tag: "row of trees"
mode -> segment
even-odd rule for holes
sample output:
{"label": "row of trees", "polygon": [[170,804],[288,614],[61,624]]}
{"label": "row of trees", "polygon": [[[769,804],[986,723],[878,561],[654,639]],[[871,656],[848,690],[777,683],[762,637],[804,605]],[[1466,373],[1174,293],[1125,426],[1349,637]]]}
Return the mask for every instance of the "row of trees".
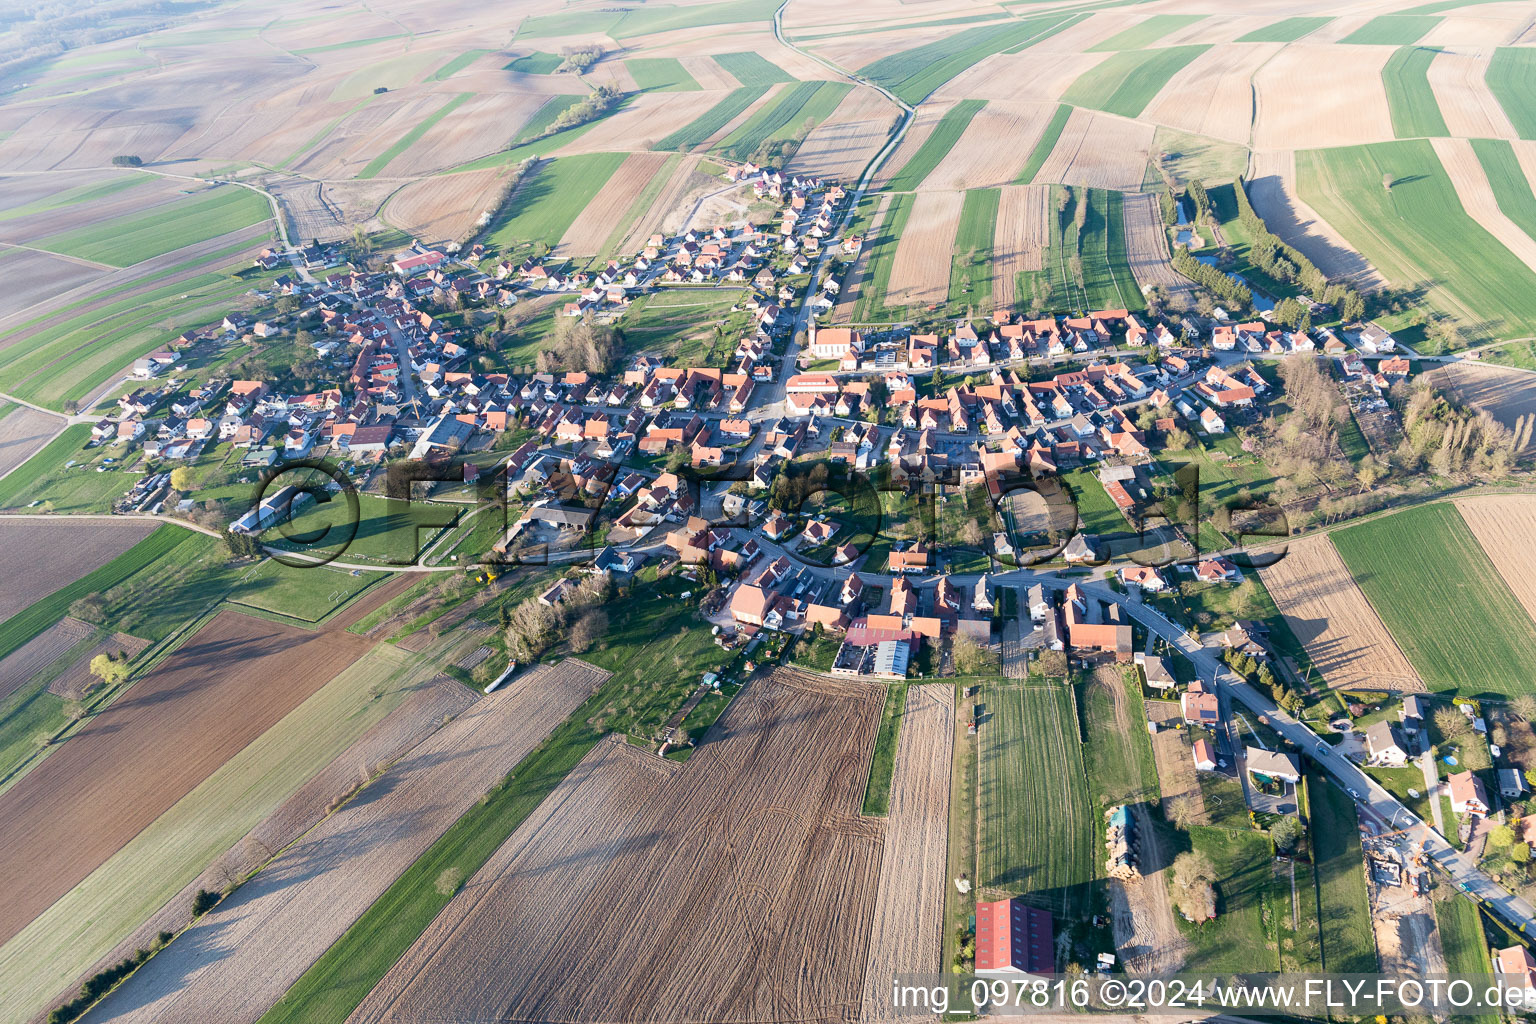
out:
{"label": "row of trees", "polygon": [[1192,255],[1186,247],[1178,246],[1174,249],[1172,264],[1175,270],[1209,291],[1227,305],[1243,311],[1252,307],[1252,291],[1239,280],[1210,265],[1205,264]]}
{"label": "row of trees", "polygon": [[1301,252],[1274,234],[1252,206],[1247,195],[1244,181],[1240,178],[1233,184],[1240,220],[1251,239],[1248,257],[1253,265],[1274,280],[1300,288],[1314,300],[1334,307],[1346,322],[1358,321],[1365,313],[1364,300],[1357,291],[1341,283],[1330,283],[1326,275]]}

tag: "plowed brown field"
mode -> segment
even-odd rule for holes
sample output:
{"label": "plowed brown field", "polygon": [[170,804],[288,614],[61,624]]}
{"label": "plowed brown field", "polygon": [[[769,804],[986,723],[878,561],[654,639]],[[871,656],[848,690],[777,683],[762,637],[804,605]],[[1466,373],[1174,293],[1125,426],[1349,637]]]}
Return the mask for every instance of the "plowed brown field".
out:
{"label": "plowed brown field", "polygon": [[993,292],[998,308],[1011,309],[1021,297],[1015,295],[1018,273],[1042,269],[1044,252],[1049,242],[1049,188],[1045,186],[1009,186],[1002,187],[995,232],[995,243]]}
{"label": "plowed brown field", "polygon": [[495,198],[497,183],[509,168],[488,168],[460,173],[426,177],[405,186],[387,200],[384,217],[412,235],[427,240],[458,239],[466,235]]}
{"label": "plowed brown field", "polygon": [[1477,51],[1456,52],[1445,50],[1436,55],[1429,66],[1427,77],[1449,131],[1453,136],[1514,139],[1517,134],[1504,111],[1489,89],[1485,80],[1490,58],[1489,53]]}
{"label": "plowed brown field", "polygon": [[[1387,46],[1315,44],[1311,35],[1306,42],[1287,45],[1254,74],[1255,120],[1252,143],[1255,150],[1320,148],[1391,140],[1394,136],[1381,70],[1395,49]],[[1325,77],[1317,72],[1322,66],[1330,70]]]}
{"label": "plowed brown field", "polygon": [[1294,151],[1253,152],[1250,162],[1248,191],[1252,204],[1271,230],[1303,253],[1330,278],[1345,279],[1361,290],[1373,290],[1385,283],[1380,275],[1348,242],[1338,231],[1301,200],[1295,186],[1296,177]]}
{"label": "plowed brown field", "polygon": [[1055,146],[1034,180],[1041,183],[1061,183],[1126,191],[1139,188],[1145,172],[1155,131],[1153,125],[1082,109],[1074,109]]}
{"label": "plowed brown field", "polygon": [[1156,196],[1148,193],[1126,195],[1123,206],[1123,216],[1129,266],[1138,285],[1142,290],[1155,285],[1163,288],[1176,306],[1187,307],[1194,305],[1193,284],[1173,269],[1169,254],[1167,238]]}
{"label": "plowed brown field", "polygon": [[1536,620],[1536,495],[1501,495],[1458,499],[1454,504],[1507,585],[1529,614]]}
{"label": "plowed brown field", "polygon": [[342,632],[308,632],[231,612],[221,612],[160,666],[135,685],[0,798],[0,877],[8,878],[10,895],[0,907],[0,941],[5,941],[224,762],[365,651],[370,642]]}
{"label": "plowed brown field", "polygon": [[1004,185],[1015,179],[1056,109],[1054,104],[989,102],[973,118],[955,144],[918,187],[927,190],[957,190]]}
{"label": "plowed brown field", "polygon": [[260,1018],[294,982],[420,854],[593,692],[610,673],[571,658],[557,665],[541,665],[525,673],[448,724],[386,772],[368,793],[325,821],[143,969],[108,1001],[103,1019],[150,1024],[247,1024]]}
{"label": "plowed brown field", "polygon": [[1290,544],[1288,553],[1273,566],[1260,570],[1260,575],[1290,627],[1329,686],[1337,689],[1383,687],[1419,691],[1425,688],[1326,536],[1316,536]]}
{"label": "plowed brown field", "polygon": [[45,520],[18,520],[0,520],[0,579],[6,582],[0,589],[0,622],[106,563],[126,551],[156,528],[154,524],[132,522]]}
{"label": "plowed brown field", "polygon": [[1261,44],[1230,44],[1212,47],[1174,75],[1152,101],[1141,116],[1145,119],[1195,133],[1242,144],[1248,142],[1253,116],[1253,96],[1251,80],[1255,70],[1276,53],[1282,44],[1265,43]]}
{"label": "plowed brown field", "polygon": [[1529,267],[1536,269],[1536,241],[1501,210],[1485,171],[1468,139],[1437,138],[1431,141],[1434,151],[1448,175],[1467,214]]}
{"label": "plowed brown field", "polygon": [[964,192],[925,192],[914,195],[913,208],[897,246],[888,283],[887,305],[923,304],[943,301],[948,294],[953,248],[964,198]]}
{"label": "plowed brown field", "polygon": [[[749,683],[686,764],[679,767],[610,738],[596,746],[452,901],[351,1016],[350,1022],[493,1019],[579,1021],[800,1021],[854,1018],[860,1011],[885,825],[860,816],[862,793],[883,697],[882,688],[813,678],[782,670]],[[570,984],[576,978],[601,980],[601,984]]]}
{"label": "plowed brown field", "polygon": [[607,255],[599,251],[623,219],[640,194],[670,157],[668,153],[631,153],[571,224],[560,240],[558,251],[563,255]]}
{"label": "plowed brown field", "polygon": [[[1440,366],[1426,375],[1435,386],[1447,389],[1457,401],[1488,412],[1503,425],[1512,429],[1520,417],[1536,415],[1536,377],[1524,370],[1463,361]],[[1532,446],[1528,445],[1523,451],[1528,453]]]}

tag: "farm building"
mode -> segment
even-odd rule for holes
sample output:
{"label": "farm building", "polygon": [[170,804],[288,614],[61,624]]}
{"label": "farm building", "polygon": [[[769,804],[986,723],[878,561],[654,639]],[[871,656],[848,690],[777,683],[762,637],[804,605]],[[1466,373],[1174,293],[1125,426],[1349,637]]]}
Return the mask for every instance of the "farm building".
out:
{"label": "farm building", "polygon": [[1052,973],[1055,969],[1052,916],[1045,911],[1028,906],[1018,899],[1006,899],[990,902],[978,902],[976,909],[976,938],[975,969],[977,974]]}

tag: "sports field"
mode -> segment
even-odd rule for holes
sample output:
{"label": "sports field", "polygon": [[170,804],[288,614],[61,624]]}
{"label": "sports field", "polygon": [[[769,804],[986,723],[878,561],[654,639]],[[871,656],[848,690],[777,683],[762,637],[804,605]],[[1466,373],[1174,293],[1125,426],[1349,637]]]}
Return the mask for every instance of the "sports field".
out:
{"label": "sports field", "polygon": [[262,196],[248,189],[224,185],[143,213],[128,215],[60,234],[47,236],[32,243],[34,247],[109,265],[123,267],[208,239],[250,226],[271,217],[270,207]]}
{"label": "sports field", "polygon": [[1062,96],[1063,102],[1133,118],[1137,117],[1172,76],[1209,49],[1209,45],[1185,45],[1149,50],[1127,50],[1116,53],[1075,80]]}
{"label": "sports field", "polygon": [[1062,918],[1080,918],[1092,909],[1091,883],[1097,876],[1094,811],[1090,802],[1071,690],[1061,685],[997,685],[983,687],[986,708],[979,734],[978,776],[980,828],[977,883],[985,890],[1023,895]]}
{"label": "sports field", "polygon": [[1428,141],[1416,140],[1300,152],[1296,156],[1300,196],[1395,284],[1425,287],[1425,300],[1456,318],[1476,336],[1491,339],[1536,335],[1536,274],[1466,213],[1449,178]]}
{"label": "sports field", "polygon": [[1454,691],[1464,696],[1502,697],[1536,692],[1531,666],[1536,664],[1536,625],[1518,602],[1452,503],[1442,503],[1412,509],[1334,532],[1330,536],[1351,573],[1421,678],[1432,691]]}

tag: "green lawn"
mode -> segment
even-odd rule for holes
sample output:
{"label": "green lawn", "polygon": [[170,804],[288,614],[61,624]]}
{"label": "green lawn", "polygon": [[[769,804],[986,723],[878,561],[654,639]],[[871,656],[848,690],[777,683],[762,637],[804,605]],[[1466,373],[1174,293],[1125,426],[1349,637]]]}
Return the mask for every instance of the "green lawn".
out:
{"label": "green lawn", "polygon": [[1364,857],[1359,837],[1357,816],[1352,799],[1321,775],[1309,774],[1307,784],[1311,813],[1311,834],[1314,847],[1324,962],[1322,969],[1329,973],[1373,973],[1379,970],[1365,879]]}
{"label": "green lawn", "polygon": [[122,216],[68,232],[48,236],[31,243],[34,247],[106,264],[125,267],[204,240],[227,234],[270,218],[271,210],[263,196],[241,186],[221,185],[142,213]]}
{"label": "green lawn", "polygon": [[1331,21],[1331,17],[1318,16],[1314,17],[1298,16],[1284,19],[1246,34],[1238,38],[1236,42],[1292,42],[1316,30]]}
{"label": "green lawn", "polygon": [[722,68],[738,80],[742,86],[765,86],[783,82],[792,82],[795,78],[758,53],[750,51],[715,54],[713,58]]}
{"label": "green lawn", "polygon": [[1088,52],[1106,52],[1143,49],[1150,46],[1168,34],[1204,19],[1208,15],[1200,14],[1187,15],[1155,14],[1138,23],[1120,31],[1088,48]]}
{"label": "green lawn", "polygon": [[[1536,274],[1466,214],[1444,169],[1427,141],[1417,140],[1299,152],[1296,157],[1301,197],[1395,283],[1425,286],[1426,301],[1459,319],[1476,337],[1491,339],[1536,335]],[[1382,184],[1387,178],[1394,183],[1389,191]]]}
{"label": "green lawn", "polygon": [[675,589],[663,593],[648,586],[638,588],[626,605],[630,613],[612,618],[613,626],[602,645],[582,657],[615,673],[507,777],[421,856],[298,981],[259,1024],[305,1024],[343,1020],[431,922],[449,899],[437,891],[436,882],[444,870],[456,869],[462,878],[470,878],[607,731],[645,737],[657,733],[706,671],[718,668],[723,657],[689,603],[676,600]]}
{"label": "green lawn", "polygon": [[690,123],[668,135],[655,144],[654,149],[663,150],[689,150],[700,145],[718,132],[766,93],[769,85],[747,86],[734,90]]}
{"label": "green lawn", "polygon": [[1042,134],[1033,147],[1028,160],[1015,179],[1014,184],[1030,184],[1055,147],[1062,131],[1071,115],[1072,107],[1062,103],[1053,114]]}
{"label": "green lawn", "polygon": [[1516,156],[1511,142],[1507,140],[1473,139],[1471,144],[1488,179],[1500,211],[1517,224],[1528,235],[1536,239],[1536,196]]}
{"label": "green lawn", "polygon": [[1154,155],[1144,179],[1144,189],[1160,190],[1166,186],[1159,168],[1174,180],[1177,186],[1182,188],[1192,180],[1202,180],[1209,190],[1216,187],[1211,183],[1221,181],[1232,182],[1246,173],[1249,153],[1246,147],[1158,125],[1155,133],[1152,151]]}
{"label": "green lawn", "polygon": [[558,55],[542,51],[536,51],[516,59],[504,66],[504,70],[525,74],[542,75],[551,74],[564,63],[564,59]]}
{"label": "green lawn", "polygon": [[1127,532],[1131,529],[1129,522],[1110,498],[1092,469],[1078,468],[1062,474],[1062,480],[1067,486],[1077,509],[1082,532],[1093,535],[1104,536]]}
{"label": "green lawn", "polygon": [[232,603],[305,623],[317,623],[373,585],[387,577],[384,573],[365,572],[354,576],[350,571],[323,567],[308,568],[288,566],[271,559],[266,559],[243,571],[238,578],[238,586],[229,599]]}
{"label": "green lawn", "polygon": [[1522,139],[1536,139],[1536,51],[1523,47],[1497,47],[1491,60],[1485,78],[1487,84]]}
{"label": "green lawn", "polygon": [[991,309],[992,281],[991,267],[995,230],[1001,194],[1000,188],[968,190],[965,195],[955,242],[948,299],[950,303],[982,311]]}
{"label": "green lawn", "polygon": [[885,87],[906,102],[916,104],[954,76],[992,54],[1025,46],[1064,26],[1069,17],[1061,12],[1010,22],[984,25],[960,31],[937,41],[918,46],[884,57],[858,69],[859,75]]}
{"label": "green lawn", "polygon": [[1092,883],[1099,873],[1095,844],[1097,811],[1090,802],[1071,690],[1061,685],[984,685],[985,712],[979,731],[979,794],[980,822],[978,884],[984,890],[1021,895],[1067,920],[1081,920],[1092,908]]}
{"label": "green lawn", "polygon": [[1394,133],[1399,139],[1432,136],[1447,136],[1449,132],[1427,77],[1430,64],[1439,51],[1433,47],[1403,46],[1393,53],[1383,68],[1382,74],[1390,111]]}
{"label": "green lawn", "polygon": [[[411,564],[432,540],[463,507],[441,503],[411,502],[363,493],[357,496],[359,520],[355,534],[346,548],[344,560],[386,565]],[[263,542],[276,547],[311,553],[331,552],[346,539],[347,501],[339,497],[322,504],[310,503],[295,512],[292,523],[270,527],[262,536]]]}
{"label": "green lawn", "polygon": [[852,87],[851,83],[817,82],[796,82],[780,92],[773,101],[763,106],[715,147],[715,151],[739,160],[749,159],[763,144],[789,138],[801,131],[806,122],[818,123],[832,113]]}
{"label": "green lawn", "polygon": [[1441,503],[1408,510],[1331,533],[1331,539],[1363,592],[1430,690],[1459,692],[1463,696],[1503,697],[1536,692],[1531,666],[1536,665],[1536,626],[1515,598],[1452,503]]}
{"label": "green lawn", "polygon": [[905,713],[908,688],[906,682],[898,682],[888,686],[880,724],[871,758],[862,811],[865,815],[884,816],[889,812],[890,791],[894,769],[894,761],[902,719]]}
{"label": "green lawn", "polygon": [[1403,46],[1413,44],[1442,20],[1436,16],[1395,14],[1377,16],[1341,40],[1345,44],[1370,44]]}
{"label": "green lawn", "polygon": [[1271,920],[1290,913],[1288,878],[1283,886],[1272,865],[1269,840],[1260,832],[1197,825],[1189,830],[1188,839],[1193,849],[1206,853],[1216,869],[1217,919],[1194,925],[1177,916],[1176,923],[1194,947],[1181,970],[1192,973],[1261,972],[1277,970],[1279,954]]}
{"label": "green lawn", "polygon": [[472,93],[460,93],[451,98],[434,112],[421,120],[389,147],[369,162],[358,175],[361,180],[378,176],[390,163],[418,141],[433,127],[475,94]]}
{"label": "green lawn", "polygon": [[[1445,888],[1434,901],[1434,911],[1448,973],[1478,979],[1474,984],[1479,992],[1493,981],[1490,947],[1484,932],[1478,907],[1468,899],[1456,894],[1447,883],[1442,883]],[[1498,1015],[1459,1015],[1456,1020],[1472,1024],[1497,1024]]]}
{"label": "green lawn", "polygon": [[1061,98],[1063,102],[1136,118],[1171,77],[1208,49],[1209,45],[1184,45],[1151,50],[1118,52],[1077,78]]}
{"label": "green lawn", "polygon": [[[1099,810],[1118,804],[1155,803],[1162,795],[1148,735],[1144,727],[1145,711],[1139,684],[1127,676],[1117,679],[1093,679],[1077,684],[1080,717],[1088,735],[1083,750],[1086,773],[1091,788],[1098,796]],[[1120,700],[1129,705],[1128,728],[1119,728],[1114,709],[1114,696],[1109,687],[1121,687]],[[1118,670],[1106,667],[1099,674],[1112,675]]]}
{"label": "green lawn", "polygon": [[624,153],[592,153],[555,158],[542,166],[519,186],[486,235],[485,242],[504,249],[521,243],[541,241],[550,245],[556,244],[577,217],[624,161]]}
{"label": "green lawn", "polygon": [[629,58],[624,62],[640,89],[646,91],[698,91],[702,88],[683,67],[677,58],[667,57]]}
{"label": "green lawn", "polygon": [[952,149],[972,119],[987,101],[966,99],[957,103],[942,116],[929,136],[887,185],[887,191],[902,192],[914,190]]}

